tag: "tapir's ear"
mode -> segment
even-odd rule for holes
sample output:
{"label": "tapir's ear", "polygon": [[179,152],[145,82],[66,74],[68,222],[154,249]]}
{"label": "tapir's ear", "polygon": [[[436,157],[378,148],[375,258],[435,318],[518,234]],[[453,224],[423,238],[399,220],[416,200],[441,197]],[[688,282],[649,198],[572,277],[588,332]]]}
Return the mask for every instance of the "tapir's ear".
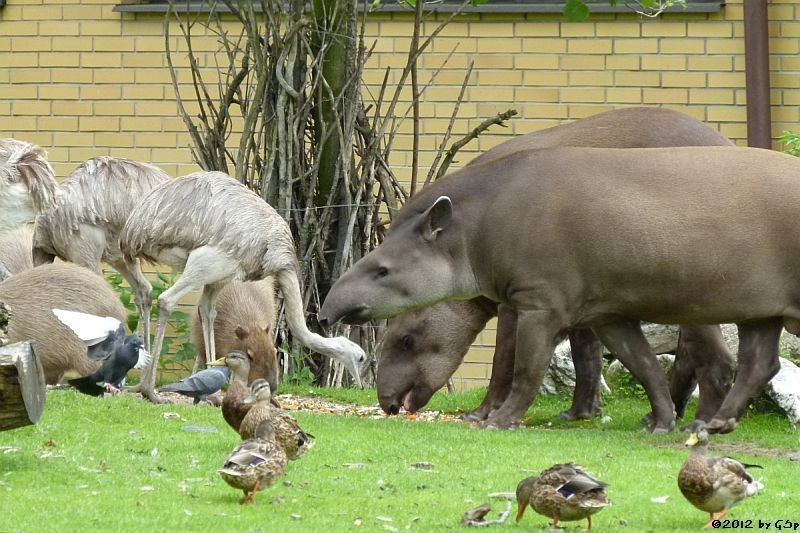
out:
{"label": "tapir's ear", "polygon": [[436,239],[438,235],[451,221],[453,208],[451,199],[446,196],[441,196],[422,214],[422,221],[421,230],[423,238],[428,241],[432,241]]}

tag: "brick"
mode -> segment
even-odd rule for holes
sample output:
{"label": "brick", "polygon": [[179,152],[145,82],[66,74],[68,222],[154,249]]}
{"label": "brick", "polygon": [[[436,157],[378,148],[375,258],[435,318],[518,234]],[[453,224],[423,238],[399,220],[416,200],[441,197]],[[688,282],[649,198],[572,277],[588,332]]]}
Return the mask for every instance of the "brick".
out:
{"label": "brick", "polygon": [[688,103],[688,90],[683,89],[645,88],[643,91],[643,96],[642,101],[646,104]]}
{"label": "brick", "polygon": [[90,85],[90,86],[81,86],[81,99],[86,100],[117,100],[121,99],[121,87],[114,85]]}
{"label": "brick", "polygon": [[9,39],[10,49],[16,52],[29,52],[48,51],[52,50],[52,41],[50,37],[43,37],[38,36],[34,37],[16,37],[13,39]]}
{"label": "brick", "polygon": [[[468,37],[472,24],[460,23],[457,19],[448,24],[440,31],[439,35],[449,37]],[[423,35],[429,35],[440,25],[440,21],[436,21],[434,22],[423,22],[422,29]],[[410,31],[405,34],[408,35]]]}
{"label": "brick", "polygon": [[[58,21],[50,22],[40,22],[39,24],[38,31],[39,35],[64,36],[78,36],[80,33],[80,23],[76,21],[76,22],[60,20],[55,19]],[[49,15],[48,20],[53,20]]]}
{"label": "brick", "polygon": [[560,92],[560,96],[561,102],[585,103],[586,102],[601,103],[605,101],[605,91],[601,88],[581,88],[563,87]]}
{"label": "brick", "polygon": [[767,3],[768,17],[770,21],[787,20],[796,20],[794,5],[776,5]]}
{"label": "brick", "polygon": [[121,84],[123,90],[128,87],[126,84],[134,84],[135,80],[135,72],[128,69],[108,69],[106,70],[94,69],[93,73],[94,79],[93,78],[94,83],[103,84]]}
{"label": "brick", "polygon": [[118,132],[120,129],[120,119],[117,117],[79,117],[78,124],[79,131],[86,132],[96,131],[105,132]]}
{"label": "brick", "polygon": [[665,71],[674,70],[686,70],[686,58],[683,56],[677,56],[657,55],[655,56],[643,56],[641,59],[641,69],[646,71],[649,70]]}
{"label": "brick", "polygon": [[[510,38],[488,39],[484,38],[477,41],[478,46],[477,51],[480,53],[520,53],[522,50],[521,40],[517,38]],[[458,51],[463,51],[460,47]]]}
{"label": "brick", "polygon": [[523,74],[521,71],[509,70],[503,71],[478,71],[478,85],[495,85],[506,86],[511,85],[516,86],[522,83]]}
{"label": "brick", "polygon": [[692,87],[705,86],[706,78],[706,74],[701,72],[664,72],[662,75],[662,87],[684,87],[688,88]]}
{"label": "brick", "polygon": [[38,66],[39,54],[34,52],[21,52],[19,53],[5,54],[2,59],[2,65],[4,68],[15,67],[26,67],[26,68]]}
{"label": "brick", "polygon": [[629,86],[637,86],[641,87],[652,86],[656,86],[660,85],[660,75],[656,72],[631,72],[617,71],[615,74],[615,85],[620,87]]}
{"label": "brick", "polygon": [[469,99],[474,102],[509,102],[513,101],[513,87],[501,87],[481,88],[477,87],[468,89]]}
{"label": "brick", "polygon": [[549,102],[554,103],[558,102],[559,96],[558,89],[548,88],[538,88],[521,86],[515,88],[515,100],[519,102]]}
{"label": "brick", "polygon": [[93,43],[91,38],[87,37],[72,37],[56,36],[52,38],[53,50],[58,51],[88,52],[93,50]]}
{"label": "brick", "polygon": [[36,86],[26,85],[7,85],[5,86],[0,86],[0,99],[19,100],[36,100],[38,97],[38,91]]}
{"label": "brick", "polygon": [[515,57],[507,54],[479,54],[474,59],[474,65],[476,69],[512,69],[514,66],[514,61]]}
{"label": "brick", "polygon": [[552,54],[521,54],[514,56],[514,68],[522,70],[559,70],[560,60],[560,56]]}
{"label": "brick", "polygon": [[[20,18],[17,14],[14,18],[18,20],[20,19],[27,20],[57,20],[61,18],[61,8],[56,5],[45,6],[23,5]],[[25,4],[29,4],[27,1]]]}
{"label": "brick", "polygon": [[567,50],[569,54],[612,54],[613,41],[609,39],[598,39],[572,39],[568,40]]}
{"label": "brick", "polygon": [[[127,85],[122,87],[122,98],[125,100],[161,100],[165,99],[165,89],[163,86],[153,85]],[[172,92],[170,92],[170,99],[172,96]]]}
{"label": "brick", "polygon": [[574,120],[584,118],[607,111],[611,110],[615,107],[608,105],[589,105],[571,104],[568,109],[569,110],[568,115],[571,120]]}
{"label": "brick", "polygon": [[641,23],[629,23],[618,20],[611,22],[599,22],[595,24],[596,35],[599,37],[641,37]]}
{"label": "brick", "polygon": [[565,38],[574,37],[595,37],[595,26],[594,22],[578,22],[572,23],[568,22],[561,25],[561,36]]}
{"label": "brick", "polygon": [[550,39],[539,38],[535,39],[523,39],[523,52],[536,54],[543,53],[565,53],[567,48],[567,41],[563,39]]}
{"label": "brick", "polygon": [[561,87],[566,85],[568,80],[568,76],[566,72],[527,71],[523,75],[523,82],[525,86],[552,86]]}
{"label": "brick", "polygon": [[[101,21],[94,20],[90,21],[87,21],[83,24],[82,35],[101,36],[118,36],[122,34],[122,25],[120,21]],[[140,30],[144,31],[145,25],[142,25]],[[162,27],[162,33],[163,31],[163,24]]]}
{"label": "brick", "polygon": [[[134,51],[135,47],[135,40],[128,37],[110,37],[107,36],[103,37],[93,37],[94,46],[94,50],[99,52],[110,51],[117,51],[126,52]],[[163,42],[162,44],[162,54],[163,52]]]}
{"label": "brick", "polygon": [[88,69],[81,69],[70,68],[66,69],[52,69],[51,71],[53,83],[91,83],[92,79],[92,71]]}
{"label": "brick", "polygon": [[707,110],[707,120],[714,122],[718,121],[720,122],[724,121],[729,122],[733,121],[746,122],[746,109],[741,106],[709,106]]}
{"label": "brick", "polygon": [[606,70],[640,70],[640,56],[634,55],[627,56],[619,55],[613,55],[606,57]]}
{"label": "brick", "polygon": [[110,132],[103,132],[97,135],[97,142],[99,146],[102,146],[118,148],[123,148],[137,145],[136,144],[134,134]]}
{"label": "brick", "polygon": [[680,39],[662,39],[660,43],[660,52],[663,54],[705,54],[706,50],[706,41],[703,39],[697,39],[684,38]]}
{"label": "brick", "polygon": [[96,68],[118,68],[121,66],[122,58],[122,54],[113,52],[87,52],[81,54],[81,64],[83,67]]}
{"label": "brick", "polygon": [[[706,51],[709,55],[724,54],[744,54],[744,45],[743,40],[731,39],[714,39],[706,39]],[[771,44],[772,53],[778,53],[775,49],[775,44]]]}
{"label": "brick", "polygon": [[614,54],[653,54],[658,52],[659,41],[655,39],[640,38],[642,39],[614,39]]}
{"label": "brick", "polygon": [[166,61],[163,53],[146,53],[129,54],[122,54],[122,66],[128,68],[154,68],[166,66]]}
{"label": "brick", "polygon": [[689,90],[689,104],[734,104],[734,91],[730,89],[715,89],[695,88]]}
{"label": "brick", "polygon": [[603,70],[605,67],[605,57],[601,56],[581,55],[566,55],[561,57],[561,69],[566,70]]}
{"label": "brick", "polygon": [[67,101],[60,101],[56,100],[52,102],[53,114],[59,116],[90,116],[93,112],[93,105],[89,102]]}
{"label": "brick", "polygon": [[712,72],[708,74],[708,87],[745,87],[745,78],[744,73],[728,73]]}
{"label": "brick", "polygon": [[606,89],[606,100],[610,103],[621,103],[638,104],[642,103],[642,90],[639,88],[620,88],[613,87]]}
{"label": "brick", "polygon": [[55,117],[41,116],[37,118],[37,125],[40,131],[74,131],[78,129],[78,119],[75,117]]}
{"label": "brick", "polygon": [[514,24],[514,35],[520,37],[560,37],[560,24],[556,22],[539,22],[534,19],[530,19],[523,22],[518,22]]}
{"label": "brick", "polygon": [[[114,116],[135,115],[135,107],[134,103],[109,101],[107,102],[95,102],[93,105],[95,115],[102,116]],[[150,102],[143,106],[147,113],[139,111],[139,114],[160,114],[161,106],[164,103],[156,102]],[[171,107],[174,109],[174,102]]]}
{"label": "brick", "polygon": [[[0,21],[2,25],[2,29],[4,36],[16,37],[17,36],[37,36],[39,35],[37,22],[23,22],[15,20],[14,22],[8,22]],[[5,6],[4,10],[6,11],[10,8]]]}
{"label": "brick", "polygon": [[95,138],[93,133],[66,133],[56,132],[53,136],[56,145],[64,147],[84,147],[95,146]]}
{"label": "brick", "polygon": [[58,84],[56,85],[41,85],[39,88],[39,98],[45,100],[77,100],[79,97],[79,89],[77,86]]}
{"label": "brick", "polygon": [[[477,51],[477,40],[471,39],[447,38],[443,38],[441,39],[435,39],[429,49],[430,52],[439,53],[448,53],[455,51],[458,53],[473,53]],[[484,41],[490,41],[490,39],[484,39]],[[489,52],[494,50],[485,50]]]}
{"label": "brick", "polygon": [[43,53],[39,55],[39,66],[44,67],[78,67],[80,64],[80,54],[76,52],[70,52],[62,53],[50,52],[48,53]]}
{"label": "brick", "polygon": [[800,88],[800,77],[796,74],[789,74],[771,73],[770,78],[770,82],[773,88],[788,88],[795,89]]}
{"label": "brick", "polygon": [[14,132],[33,131],[38,131],[36,121],[27,116],[12,116],[12,108],[16,105],[16,101],[13,105],[9,102],[0,102],[0,105],[5,104],[4,115],[2,121],[0,121],[0,126],[8,129],[0,137],[9,137],[13,136]]}
{"label": "brick", "polygon": [[610,86],[614,84],[613,72],[609,71],[603,71],[599,72],[569,72],[569,86]]}
{"label": "brick", "polygon": [[701,37],[705,38],[714,37],[721,37],[726,38],[733,37],[734,34],[733,29],[734,27],[732,23],[726,22],[722,22],[710,24],[705,22],[700,24],[690,23],[689,22],[687,34],[690,37]]}
{"label": "brick", "polygon": [[689,70],[698,71],[731,71],[733,68],[733,58],[729,56],[700,56],[696,57],[688,57],[688,66]]}
{"label": "brick", "polygon": [[17,100],[12,103],[12,111],[14,115],[30,116],[33,115],[49,115],[51,112],[51,103],[48,101],[35,101]]}
{"label": "brick", "polygon": [[66,20],[79,20],[86,21],[100,19],[102,16],[103,11],[101,6],[79,5],[74,6],[62,6],[62,18]]}
{"label": "brick", "polygon": [[652,20],[642,25],[642,37],[681,37],[686,36],[686,22],[663,22],[659,20]]}
{"label": "brick", "polygon": [[469,25],[469,35],[472,37],[490,37],[494,38],[512,36],[514,35],[514,24],[507,22],[499,23],[487,22],[483,22]]}

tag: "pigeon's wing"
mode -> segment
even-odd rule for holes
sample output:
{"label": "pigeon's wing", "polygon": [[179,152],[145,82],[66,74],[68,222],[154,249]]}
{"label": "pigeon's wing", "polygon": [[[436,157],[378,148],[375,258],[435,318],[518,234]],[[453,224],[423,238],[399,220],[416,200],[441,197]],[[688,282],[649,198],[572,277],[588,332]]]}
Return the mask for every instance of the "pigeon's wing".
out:
{"label": "pigeon's wing", "polygon": [[88,346],[93,346],[101,343],[109,338],[109,336],[115,336],[122,324],[120,321],[112,317],[102,317],[80,312],[57,309],[51,310],[59,320],[68,327]]}
{"label": "pigeon's wing", "polygon": [[209,395],[220,390],[227,382],[229,369],[226,367],[215,367],[202,370],[176,383],[170,384],[161,388],[161,391],[174,392],[197,393],[203,395]]}
{"label": "pigeon's wing", "polygon": [[143,348],[138,348],[138,358],[136,363],[133,368],[140,369],[144,368],[149,365],[152,359],[151,355],[148,351]]}

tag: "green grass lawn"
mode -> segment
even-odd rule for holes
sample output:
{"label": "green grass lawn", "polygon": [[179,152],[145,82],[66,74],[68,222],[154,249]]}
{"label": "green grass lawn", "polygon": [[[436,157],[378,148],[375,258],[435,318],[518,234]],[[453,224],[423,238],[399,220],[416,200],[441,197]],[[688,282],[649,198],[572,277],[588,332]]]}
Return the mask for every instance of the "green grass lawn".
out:
{"label": "green grass lawn", "polygon": [[[594,517],[595,530],[658,531],[692,531],[700,529],[708,517],[683,500],[676,485],[677,472],[686,455],[681,434],[657,436],[641,433],[637,418],[648,409],[644,400],[607,397],[605,411],[612,421],[552,422],[553,416],[568,405],[567,398],[540,397],[526,420],[527,427],[515,431],[481,430],[459,423],[411,421],[399,417],[378,419],[299,412],[295,415],[317,444],[300,460],[291,462],[283,482],[258,494],[256,505],[239,506],[240,493],[228,487],[215,472],[238,439],[215,407],[183,405],[156,406],[131,396],[97,399],[62,390],[48,392],[46,409],[38,425],[0,433],[0,531],[176,531],[439,531],[460,529],[459,520],[465,509],[489,501],[487,493],[513,491],[520,479],[556,462],[577,461],[609,484],[608,494],[614,505]],[[785,455],[800,448],[800,434],[778,415],[749,413],[735,433],[713,438],[712,445],[724,446],[724,453],[766,467],[756,472],[767,486],[764,493],[743,503],[729,514],[730,519],[800,520],[800,464],[790,462]],[[436,394],[429,408],[452,412],[477,406],[483,391],[461,394]],[[375,391],[311,389],[313,393],[348,402],[375,404]],[[511,520],[495,529],[518,531],[547,528],[548,520],[529,511],[517,525]],[[187,432],[184,426],[212,426],[217,433]],[[309,387],[282,387],[282,392],[309,394]],[[583,529],[586,522],[565,524],[569,530]],[[431,463],[432,470],[413,468],[413,463]],[[651,503],[656,496],[669,496],[665,504]],[[494,500],[495,511],[505,509],[504,501]],[[164,417],[169,412],[180,414],[180,418]]]}

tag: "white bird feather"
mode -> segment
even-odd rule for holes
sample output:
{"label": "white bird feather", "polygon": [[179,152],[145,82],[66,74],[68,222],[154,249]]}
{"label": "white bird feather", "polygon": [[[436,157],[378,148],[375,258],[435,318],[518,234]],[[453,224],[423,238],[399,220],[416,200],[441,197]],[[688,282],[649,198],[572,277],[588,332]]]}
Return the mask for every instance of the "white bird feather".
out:
{"label": "white bird feather", "polygon": [[93,346],[103,341],[108,338],[110,332],[114,332],[120,327],[121,323],[118,319],[111,317],[101,317],[94,315],[80,312],[57,309],[52,309],[52,311],[59,320],[68,327],[88,346]]}
{"label": "white bird feather", "polygon": [[145,367],[151,363],[152,357],[150,353],[146,350],[144,348],[140,348],[138,354],[138,359],[134,369],[141,369]]}

